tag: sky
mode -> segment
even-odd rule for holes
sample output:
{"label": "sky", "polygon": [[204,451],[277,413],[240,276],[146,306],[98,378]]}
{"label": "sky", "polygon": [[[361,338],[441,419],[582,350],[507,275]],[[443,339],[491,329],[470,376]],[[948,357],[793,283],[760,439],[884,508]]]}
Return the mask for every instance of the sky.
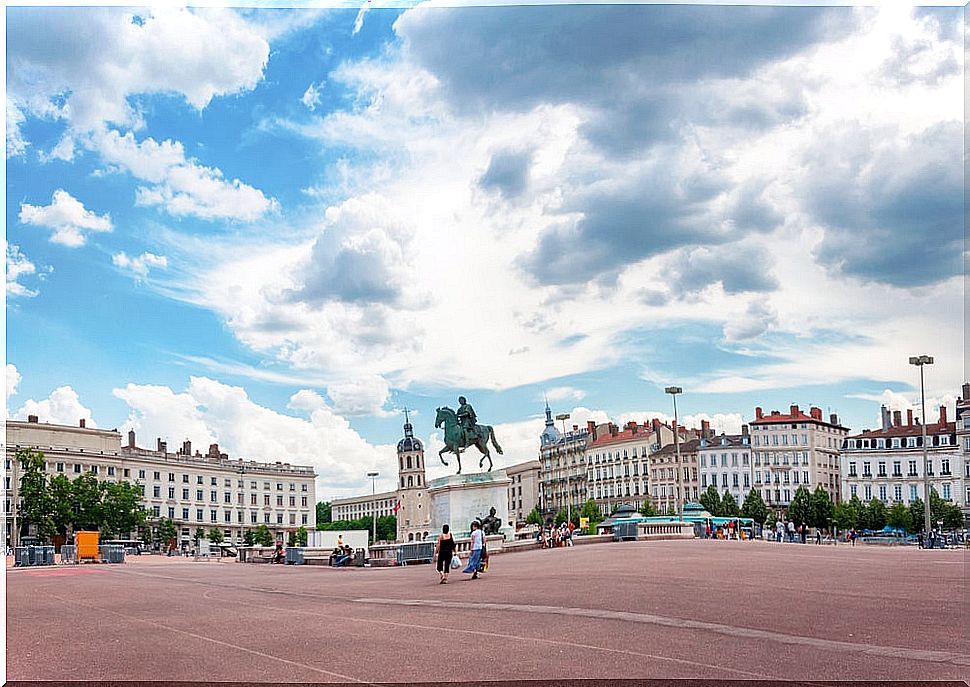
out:
{"label": "sky", "polygon": [[719,431],[737,432],[755,410],[818,406],[856,432],[877,425],[880,406],[914,408],[921,389],[910,355],[934,355],[925,377],[929,419],[954,400],[966,378],[964,359],[963,104],[962,9],[655,5],[456,7],[427,3],[397,8],[236,9],[232,8],[14,7],[6,8],[6,417],[135,430],[140,446],[218,443],[231,457],[314,465],[320,500],[369,492],[368,471],[380,471],[377,489],[393,489],[404,407],[428,450],[429,479],[450,473],[431,456],[442,447],[434,410],[465,395],[505,449],[497,467],[536,458],[546,403],[571,424],[673,417],[668,385],[682,386],[677,412],[688,426],[708,418]]}

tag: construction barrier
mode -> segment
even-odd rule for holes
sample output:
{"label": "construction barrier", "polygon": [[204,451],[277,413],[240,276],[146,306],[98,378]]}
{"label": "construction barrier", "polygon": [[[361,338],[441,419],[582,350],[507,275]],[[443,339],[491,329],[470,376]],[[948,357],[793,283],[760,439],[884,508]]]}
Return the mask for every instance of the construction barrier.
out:
{"label": "construction barrier", "polygon": [[290,565],[302,565],[305,563],[304,556],[304,551],[302,548],[290,547],[285,550],[285,564]]}
{"label": "construction barrier", "polygon": [[63,545],[60,550],[61,562],[63,564],[75,564],[78,562],[77,555],[77,547],[73,545]]}
{"label": "construction barrier", "polygon": [[433,561],[435,542],[418,542],[414,543],[399,544],[397,550],[397,561],[398,565],[404,565],[415,562],[429,562]]}

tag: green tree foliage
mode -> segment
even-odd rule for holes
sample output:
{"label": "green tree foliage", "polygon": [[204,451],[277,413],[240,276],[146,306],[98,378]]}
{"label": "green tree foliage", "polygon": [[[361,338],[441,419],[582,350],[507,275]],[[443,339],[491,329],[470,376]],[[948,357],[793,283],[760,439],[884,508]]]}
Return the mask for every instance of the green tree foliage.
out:
{"label": "green tree foliage", "polygon": [[28,449],[21,449],[16,452],[15,457],[20,463],[21,472],[19,494],[22,500],[22,505],[20,511],[24,524],[36,526],[38,534],[41,539],[48,540],[57,533],[55,523],[52,515],[53,507],[48,486],[47,474],[43,471],[45,462],[43,453],[36,453]]}
{"label": "green tree foliage", "polygon": [[834,513],[834,518],[838,526],[842,530],[847,530],[853,528],[861,528],[864,523],[864,518],[865,506],[857,496],[852,496],[850,500],[841,502],[835,506]]}
{"label": "green tree foliage", "polygon": [[73,490],[71,480],[62,474],[58,474],[49,480],[48,486],[51,504],[50,513],[55,532],[60,535],[66,535],[69,528],[73,526],[75,520]]}
{"label": "green tree foliage", "polygon": [[811,518],[808,522],[809,525],[820,528],[828,528],[833,517],[834,513],[834,505],[827,491],[819,484],[811,496]]}
{"label": "green tree foliage", "polygon": [[649,499],[645,499],[640,509],[639,513],[645,517],[650,517],[657,516],[658,512],[654,505]]}
{"label": "green tree foliage", "polygon": [[178,530],[173,520],[168,518],[164,518],[159,521],[157,529],[157,538],[163,545],[167,545],[172,541],[178,539]]}
{"label": "green tree foliage", "polygon": [[541,527],[543,523],[542,516],[537,504],[529,513],[526,518],[526,523],[536,525]]}
{"label": "green tree foliage", "polygon": [[924,530],[925,524],[924,520],[925,516],[925,505],[921,498],[916,498],[911,501],[908,509],[909,511],[911,523],[911,532],[919,532]]}
{"label": "green tree foliage", "polygon": [[244,532],[243,541],[244,546],[253,546],[256,542],[256,536],[254,531],[248,529]]}
{"label": "green tree foliage", "polygon": [[224,534],[221,528],[216,527],[212,527],[208,530],[207,537],[211,543],[217,544],[221,543],[224,539]]}
{"label": "green tree foliage", "polygon": [[[303,526],[301,526],[296,530],[295,535],[296,545],[306,547],[308,542],[308,530]],[[380,521],[378,524],[380,525]]]}
{"label": "green tree foliage", "polygon": [[888,511],[884,503],[880,499],[872,498],[865,508],[862,519],[862,527],[871,530],[880,530],[884,528],[886,524],[888,516]]}
{"label": "green tree foliage", "polygon": [[589,499],[583,506],[580,512],[580,517],[589,519],[588,531],[595,534],[597,524],[603,520],[602,512],[595,500]]}
{"label": "green tree foliage", "polygon": [[712,484],[699,496],[699,501],[712,516],[721,516],[721,499],[716,487]]}
{"label": "green tree foliage", "polygon": [[750,489],[741,508],[741,514],[743,517],[752,518],[755,522],[760,524],[766,522],[769,516],[769,511],[758,489]]}
{"label": "green tree foliage", "polygon": [[273,534],[265,524],[261,524],[253,530],[254,538],[254,543],[261,546],[273,546],[275,542]]}
{"label": "green tree foliage", "polygon": [[138,486],[123,481],[121,482],[104,484],[101,508],[101,531],[108,537],[122,536],[126,537],[144,523],[146,518],[146,513],[141,504],[141,492]]}
{"label": "green tree foliage", "polygon": [[554,519],[554,525],[559,526],[566,522],[568,517],[566,509],[560,509],[557,513]]}
{"label": "green tree foliage", "polygon": [[726,490],[720,500],[720,516],[727,517],[736,517],[740,515],[740,510],[736,501],[732,494]]}
{"label": "green tree foliage", "polygon": [[193,542],[197,543],[206,536],[205,530],[201,527],[197,527],[193,534]]}
{"label": "green tree foliage", "polygon": [[788,518],[796,523],[796,527],[801,525],[803,522],[807,524],[812,515],[812,502],[811,493],[803,486],[797,489],[788,508]]}
{"label": "green tree foliage", "polygon": [[912,530],[912,519],[909,509],[901,502],[896,502],[889,510],[887,516],[887,524],[892,527],[904,530],[908,532]]}
{"label": "green tree foliage", "polygon": [[321,501],[316,503],[316,521],[317,529],[322,529],[319,525],[329,523],[332,521],[332,507],[330,502]]}
{"label": "green tree foliage", "polygon": [[80,531],[91,531],[100,530],[103,519],[103,498],[107,483],[100,482],[93,473],[88,472],[81,475],[72,482],[72,489],[75,507],[75,516],[74,529]]}

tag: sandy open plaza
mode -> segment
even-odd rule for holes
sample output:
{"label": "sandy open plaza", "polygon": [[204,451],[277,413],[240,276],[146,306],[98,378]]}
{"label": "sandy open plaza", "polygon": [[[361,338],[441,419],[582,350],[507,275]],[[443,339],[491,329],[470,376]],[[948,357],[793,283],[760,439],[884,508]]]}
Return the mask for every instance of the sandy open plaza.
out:
{"label": "sandy open plaza", "polygon": [[965,679],[970,669],[967,624],[966,554],[962,551],[732,542],[672,541],[605,544],[493,556],[489,572],[477,581],[455,572],[449,585],[440,585],[432,566],[344,569],[131,556],[126,564],[7,569],[7,676],[9,680],[201,680],[205,681],[378,682],[594,678],[672,678],[878,680]]}

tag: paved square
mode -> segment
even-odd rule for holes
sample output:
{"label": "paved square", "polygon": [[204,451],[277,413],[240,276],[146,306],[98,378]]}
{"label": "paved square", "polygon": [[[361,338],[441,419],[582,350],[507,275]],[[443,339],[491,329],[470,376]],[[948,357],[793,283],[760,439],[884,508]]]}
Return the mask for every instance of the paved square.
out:
{"label": "paved square", "polygon": [[965,552],[741,542],[673,541],[603,544],[494,556],[489,574],[477,581],[455,573],[450,584],[440,586],[430,565],[377,569],[338,569],[195,561],[142,556],[124,564],[7,570],[7,675],[10,680],[56,679],[367,682],[580,678],[671,678],[875,680],[965,679],[970,673]]}

